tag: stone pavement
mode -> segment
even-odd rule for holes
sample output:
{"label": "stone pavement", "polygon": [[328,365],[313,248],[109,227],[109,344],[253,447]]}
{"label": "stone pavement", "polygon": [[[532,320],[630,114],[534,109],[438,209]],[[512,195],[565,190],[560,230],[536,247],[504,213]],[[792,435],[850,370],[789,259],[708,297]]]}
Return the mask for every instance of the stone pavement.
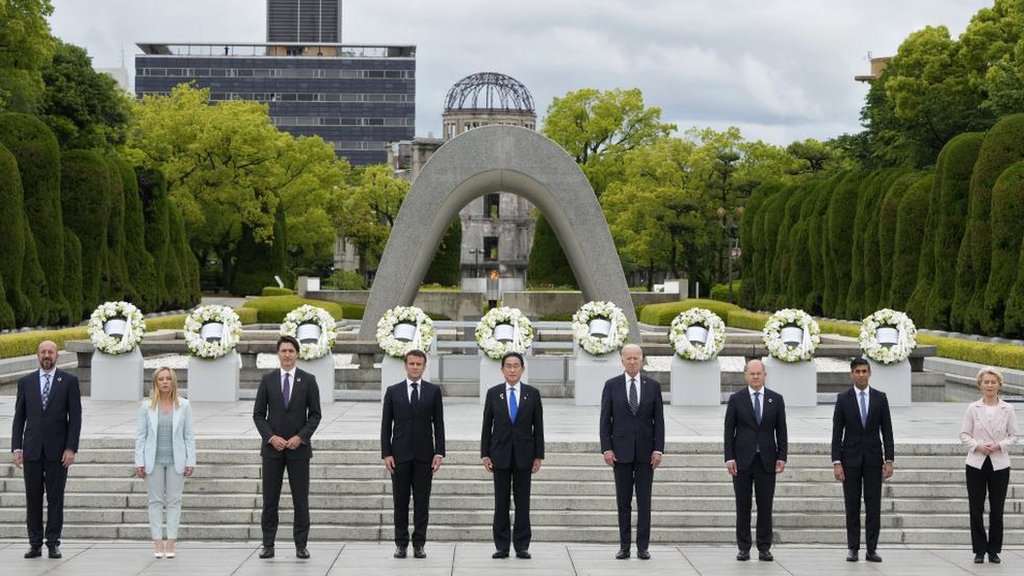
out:
{"label": "stone pavement", "polygon": [[358,575],[477,576],[481,574],[519,574],[543,576],[642,574],[646,576],[737,575],[926,575],[1007,574],[1018,573],[1024,560],[1024,549],[1004,550],[1002,565],[973,565],[971,551],[912,548],[881,548],[882,564],[847,563],[842,548],[774,547],[775,562],[736,562],[733,546],[652,546],[652,560],[614,560],[615,546],[540,544],[532,546],[533,560],[492,560],[490,545],[474,543],[427,543],[428,559],[392,559],[393,546],[369,543],[310,543],[311,560],[297,561],[290,549],[279,547],[277,559],[261,561],[257,556],[257,544],[181,542],[175,559],[153,559],[149,543],[65,542],[61,561],[44,558],[26,560],[21,557],[26,547],[20,543],[0,543],[0,565],[5,576],[67,575],[82,576],[135,576],[181,574],[190,576],[331,575]]}

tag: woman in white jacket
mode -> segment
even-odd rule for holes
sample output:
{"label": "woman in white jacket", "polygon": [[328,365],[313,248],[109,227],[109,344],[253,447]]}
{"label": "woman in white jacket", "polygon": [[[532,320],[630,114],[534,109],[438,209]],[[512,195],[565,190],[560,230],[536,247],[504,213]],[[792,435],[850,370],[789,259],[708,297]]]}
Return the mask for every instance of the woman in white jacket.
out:
{"label": "woman in white jacket", "polygon": [[[966,461],[966,482],[969,499],[971,536],[975,563],[983,563],[986,552],[991,563],[999,563],[1003,534],[1003,511],[1010,475],[1009,447],[1016,442],[1018,431],[1014,408],[998,396],[1003,383],[1002,375],[996,368],[986,367],[978,372],[977,381],[983,398],[968,405],[959,439],[968,449]],[[984,522],[984,508],[987,491],[989,502],[989,531],[986,537]]]}
{"label": "woman in white jacket", "polygon": [[[190,406],[187,400],[179,398],[175,372],[166,366],[158,368],[154,374],[150,399],[143,401],[140,408],[135,447],[135,472],[138,477],[145,478],[148,496],[148,509],[155,558],[174,558],[185,478],[192,475],[196,465],[196,451]],[[164,511],[166,509],[166,541],[163,534]]]}

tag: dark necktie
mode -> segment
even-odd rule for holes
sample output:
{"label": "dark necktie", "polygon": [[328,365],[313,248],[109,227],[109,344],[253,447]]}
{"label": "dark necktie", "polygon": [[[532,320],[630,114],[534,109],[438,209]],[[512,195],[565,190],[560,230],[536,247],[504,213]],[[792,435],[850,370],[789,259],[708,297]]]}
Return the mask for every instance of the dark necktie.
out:
{"label": "dark necktie", "polygon": [[48,405],[49,397],[51,389],[51,377],[48,373],[44,375],[45,380],[44,385],[42,392],[42,405],[44,412]]}
{"label": "dark necktie", "polygon": [[516,397],[516,389],[513,387],[509,389],[509,403],[510,421],[515,422],[517,416],[518,408]]}
{"label": "dark necktie", "polygon": [[636,385],[636,381],[635,377],[630,377],[630,383],[629,396],[628,400],[630,409],[633,415],[637,415],[639,407],[638,394]]}
{"label": "dark necktie", "polygon": [[755,418],[758,425],[760,425],[762,420],[762,407],[760,398],[761,392],[754,392],[754,408]]}
{"label": "dark necktie", "polygon": [[287,409],[290,399],[291,390],[290,379],[290,374],[286,372],[284,375],[283,393],[284,403],[285,408]]}
{"label": "dark necktie", "polygon": [[414,411],[419,408],[419,401],[418,382],[412,382],[411,384],[412,390],[410,399],[410,403]]}
{"label": "dark necktie", "polygon": [[862,427],[866,429],[867,417],[867,413],[866,392],[861,390],[860,395],[860,409],[861,415]]}

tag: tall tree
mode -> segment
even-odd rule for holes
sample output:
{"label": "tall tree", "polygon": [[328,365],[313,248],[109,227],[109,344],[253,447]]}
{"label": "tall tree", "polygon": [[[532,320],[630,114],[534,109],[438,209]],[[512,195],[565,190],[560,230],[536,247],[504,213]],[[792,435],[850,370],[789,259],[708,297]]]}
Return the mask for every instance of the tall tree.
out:
{"label": "tall tree", "polygon": [[50,0],[1,0],[0,5],[0,111],[33,112],[42,95],[44,87],[41,71],[50,61],[54,52],[54,43],[46,18],[54,11]]}

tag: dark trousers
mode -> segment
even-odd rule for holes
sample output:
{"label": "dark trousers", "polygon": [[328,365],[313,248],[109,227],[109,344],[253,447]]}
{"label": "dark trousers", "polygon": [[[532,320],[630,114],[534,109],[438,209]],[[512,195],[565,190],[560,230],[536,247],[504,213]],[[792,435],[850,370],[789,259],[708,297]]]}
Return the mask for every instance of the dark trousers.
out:
{"label": "dark trousers", "polygon": [[264,546],[274,547],[279,520],[279,502],[285,469],[287,472],[294,510],[293,525],[293,537],[296,548],[306,548],[310,526],[309,501],[310,460],[306,458],[295,458],[286,450],[283,458],[262,458],[262,475],[263,507],[261,519]]}
{"label": "dark trousers", "polygon": [[406,547],[410,541],[408,526],[410,495],[414,503],[412,545],[416,547],[425,545],[429,514],[429,502],[431,490],[432,474],[432,462],[410,461],[396,464],[394,472],[391,477],[393,490],[395,542],[397,546]]}
{"label": "dark trousers", "polygon": [[772,511],[776,480],[774,468],[770,473],[763,468],[760,453],[754,457],[749,468],[741,470],[733,478],[733,483],[736,502],[736,536],[738,548],[744,551],[749,551],[751,547],[751,505],[752,491],[756,496],[757,508],[756,531],[756,546],[759,551],[769,551],[772,541]]}
{"label": "dark trousers", "polygon": [[[516,551],[528,550],[532,536],[529,513],[532,469],[528,468],[514,468],[507,469],[493,469],[495,502],[492,529],[496,550],[508,551],[511,543]],[[514,524],[510,536],[510,497],[514,494],[515,507]]]}
{"label": "dark trousers", "polygon": [[876,551],[880,530],[881,490],[882,482],[882,469],[873,467],[844,467],[845,479],[843,486],[846,516],[847,544],[849,549],[860,550],[860,519],[861,499],[862,493],[865,509],[865,538],[868,551]]}
{"label": "dark trousers", "polygon": [[45,527],[45,538],[47,546],[59,546],[63,522],[64,495],[68,471],[59,460],[52,461],[44,460],[29,461],[25,460],[23,466],[26,496],[27,527],[30,547],[42,547],[44,538],[44,528],[42,515],[44,490],[47,503],[47,519]]}
{"label": "dark trousers", "polygon": [[636,541],[638,550],[644,550],[648,549],[650,538],[651,511],[653,476],[653,470],[650,461],[635,460],[630,463],[614,463],[614,473],[620,542],[620,547],[629,549],[631,542],[631,527],[632,501],[635,490],[637,506],[637,537]]}
{"label": "dark trousers", "polygon": [[[990,553],[1000,554],[1003,537],[1003,511],[1010,475],[1010,468],[995,471],[992,466],[991,459],[987,457],[981,469],[966,466],[966,482],[969,496],[970,524],[973,553],[978,554]],[[984,525],[984,509],[987,491],[989,502],[989,531],[987,537]]]}

